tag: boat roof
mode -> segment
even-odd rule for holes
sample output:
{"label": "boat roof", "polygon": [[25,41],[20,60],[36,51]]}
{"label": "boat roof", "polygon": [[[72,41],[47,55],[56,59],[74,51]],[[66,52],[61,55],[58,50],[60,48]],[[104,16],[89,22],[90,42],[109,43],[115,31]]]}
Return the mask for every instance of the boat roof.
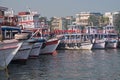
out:
{"label": "boat roof", "polygon": [[85,33],[73,33],[71,34],[63,34],[64,36],[71,35],[91,35],[93,34]]}
{"label": "boat roof", "polygon": [[12,30],[18,30],[16,31],[21,32],[21,29],[17,27],[7,26],[1,26],[1,28],[4,32],[4,30],[9,30],[7,31]]}
{"label": "boat roof", "polygon": [[9,8],[0,6],[0,10],[3,11],[9,10],[7,9]]}

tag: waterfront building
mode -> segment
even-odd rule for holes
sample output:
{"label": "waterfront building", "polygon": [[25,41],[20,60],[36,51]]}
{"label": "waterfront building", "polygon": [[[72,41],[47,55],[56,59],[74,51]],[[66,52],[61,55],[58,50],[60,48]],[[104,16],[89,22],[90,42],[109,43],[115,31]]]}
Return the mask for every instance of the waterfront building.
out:
{"label": "waterfront building", "polygon": [[73,23],[74,20],[75,22],[75,18],[72,16],[68,16],[64,19],[66,19],[66,24],[68,25],[72,25]]}
{"label": "waterfront building", "polygon": [[117,15],[118,14],[120,13],[119,11],[117,12],[104,12],[106,13],[102,16],[107,17],[109,18],[109,25],[113,25],[114,27],[114,23]]}
{"label": "waterfront building", "polygon": [[117,12],[113,12],[113,24],[115,27],[115,21],[118,16],[119,13],[120,15],[120,11],[115,11]]}
{"label": "waterfront building", "polygon": [[91,15],[100,16],[101,16],[101,13],[93,12],[81,12],[77,14],[76,15],[76,24],[79,25],[86,26],[90,25],[89,22],[89,18]]}
{"label": "waterfront building", "polygon": [[60,17],[53,17],[53,19],[51,23],[51,31],[56,30],[65,30],[66,28],[66,19],[62,17],[58,18]]}
{"label": "waterfront building", "polygon": [[45,32],[50,32],[50,27],[48,22],[47,17],[41,17],[39,18],[40,24],[40,29],[41,27],[44,31]]}
{"label": "waterfront building", "polygon": [[109,21],[109,24],[112,25],[113,25],[113,14],[110,12],[104,12],[106,13],[102,16],[107,17],[108,17]]}

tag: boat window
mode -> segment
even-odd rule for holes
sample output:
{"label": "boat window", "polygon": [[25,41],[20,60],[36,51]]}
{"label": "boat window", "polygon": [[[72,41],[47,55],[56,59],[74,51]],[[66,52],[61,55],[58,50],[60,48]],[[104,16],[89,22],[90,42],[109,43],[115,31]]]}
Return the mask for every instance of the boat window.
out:
{"label": "boat window", "polygon": [[30,15],[29,17],[28,15],[28,20],[32,20]]}
{"label": "boat window", "polygon": [[23,16],[23,21],[26,21],[27,20],[27,16]]}
{"label": "boat window", "polygon": [[65,38],[65,36],[63,36],[60,38],[64,40]]}
{"label": "boat window", "polygon": [[17,35],[18,31],[14,30],[16,31],[4,31],[2,32],[3,36],[2,34],[4,40],[9,39],[13,39],[16,33]]}
{"label": "boat window", "polygon": [[114,35],[109,35],[109,38],[117,38],[117,35],[116,35],[112,34]]}
{"label": "boat window", "polygon": [[21,22],[22,20],[21,16],[20,18],[19,16],[18,21]]}

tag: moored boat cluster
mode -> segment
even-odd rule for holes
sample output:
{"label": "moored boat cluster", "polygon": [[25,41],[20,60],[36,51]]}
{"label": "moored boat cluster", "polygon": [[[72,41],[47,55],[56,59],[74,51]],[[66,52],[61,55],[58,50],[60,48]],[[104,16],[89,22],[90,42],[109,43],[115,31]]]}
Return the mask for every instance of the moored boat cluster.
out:
{"label": "moored boat cluster", "polygon": [[[118,37],[116,34],[112,34],[110,35],[109,33],[109,38],[107,37],[105,38],[106,35],[102,34],[92,35],[85,34],[87,35],[75,34],[64,34],[61,38],[60,37],[61,41],[59,45],[58,44],[58,49],[81,49],[85,50],[85,49],[89,50],[94,49],[113,49],[118,48],[119,44]],[[103,36],[103,38],[99,38],[97,37],[98,35],[101,36]]]}
{"label": "moored boat cluster", "polygon": [[71,28],[67,30],[56,30],[52,32],[51,33],[49,29],[48,31],[48,26],[44,25],[41,25],[39,21],[39,14],[31,12],[20,12],[17,16],[13,15],[2,16],[1,18],[0,25],[0,70],[4,70],[9,64],[11,61],[14,62],[19,62],[26,63],[26,61],[30,58],[37,58],[39,55],[44,54],[51,54],[57,49],[76,49],[83,50],[100,49],[117,48],[119,45],[119,37],[116,31],[114,31],[113,26],[109,25],[109,26],[102,27],[105,28],[101,30],[99,29],[95,29],[98,27],[92,26],[87,26],[85,30],[78,26],[80,25],[72,25],[72,28]]}
{"label": "moored boat cluster", "polygon": [[[31,37],[27,37],[30,35],[24,35],[28,33],[26,33],[22,31],[21,33],[17,33],[18,30],[19,32],[19,29],[13,28],[9,26],[3,27],[5,26],[0,26],[2,27],[0,28],[5,30],[1,30],[4,34],[3,33],[2,38],[4,38],[0,43],[0,69],[2,70],[6,68],[9,64],[12,61],[17,62],[15,61],[19,62],[17,61],[24,63],[29,59],[27,58],[36,58],[41,54],[52,54],[56,49],[60,41],[61,40],[55,39],[57,38],[47,39],[47,40],[44,38],[42,38],[37,36],[37,38],[33,35],[35,35],[37,34],[32,35],[32,37],[30,36]],[[10,34],[14,34],[14,36],[12,35]],[[15,36],[15,38],[11,38],[13,37]],[[9,32],[9,36],[8,34]],[[30,34],[29,32],[28,34]],[[10,36],[12,37],[9,37]]]}

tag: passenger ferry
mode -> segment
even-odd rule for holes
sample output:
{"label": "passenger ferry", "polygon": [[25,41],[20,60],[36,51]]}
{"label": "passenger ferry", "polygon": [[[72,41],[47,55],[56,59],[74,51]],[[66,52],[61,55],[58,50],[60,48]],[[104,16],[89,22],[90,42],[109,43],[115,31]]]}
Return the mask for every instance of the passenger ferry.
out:
{"label": "passenger ferry", "polygon": [[118,44],[118,35],[116,31],[114,26],[110,25],[108,25],[104,27],[106,35],[106,46],[107,50],[109,48],[117,48]]}
{"label": "passenger ferry", "polygon": [[58,44],[58,49],[84,49],[91,50],[93,45],[93,44],[89,38],[88,39],[89,35],[85,34],[86,35],[80,34],[63,34],[62,38],[60,39],[61,41],[59,45]]}
{"label": "passenger ferry", "polygon": [[[49,26],[45,25],[45,24],[40,22],[39,19],[40,14],[36,13],[38,12],[33,12],[29,10],[30,11],[24,12],[20,12],[18,13],[19,19],[19,24],[23,30],[27,30],[32,31],[33,35],[33,36],[31,37],[36,39],[37,36],[38,39],[42,39],[43,37],[47,39],[44,39],[47,41],[43,43],[45,44],[41,44],[44,46],[41,47],[40,54],[49,54],[50,52],[50,54],[54,52],[56,49],[60,41],[57,39],[49,39],[48,41],[48,37],[49,35],[48,33],[46,37],[46,34],[44,34],[49,32]],[[32,55],[34,54],[30,54],[30,56]]]}

